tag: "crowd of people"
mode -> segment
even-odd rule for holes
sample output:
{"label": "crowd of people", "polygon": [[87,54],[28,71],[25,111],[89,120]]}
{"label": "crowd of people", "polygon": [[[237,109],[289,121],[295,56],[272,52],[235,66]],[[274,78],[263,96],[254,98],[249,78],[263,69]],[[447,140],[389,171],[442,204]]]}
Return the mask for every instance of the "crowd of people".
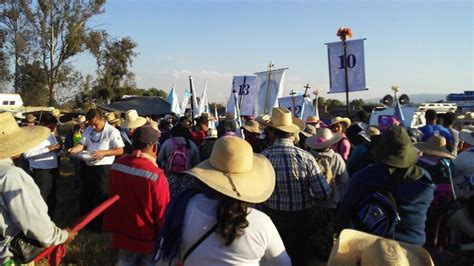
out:
{"label": "crowd of people", "polygon": [[62,151],[73,161],[75,185],[79,191],[79,214],[84,215],[110,196],[118,194],[121,198],[86,228],[97,233],[112,232],[112,248],[118,249],[117,265],[256,265],[260,263],[272,265],[423,265],[443,264],[472,265],[474,258],[474,154],[474,130],[456,127],[456,115],[449,112],[439,116],[434,109],[425,111],[426,125],[417,129],[404,129],[395,118],[390,125],[368,125],[368,115],[361,111],[351,118],[337,116],[325,122],[313,115],[302,121],[285,108],[273,108],[271,115],[265,114],[255,117],[242,117],[242,127],[232,112],[217,120],[205,112],[198,117],[166,115],[157,121],[139,115],[136,110],[127,110],[122,119],[94,108],[72,120],[74,126],[63,142],[57,131],[61,113],[57,110],[43,115],[38,127],[34,115],[25,116],[19,126],[10,113],[0,113],[0,209],[3,218],[0,222],[0,260],[5,266],[18,263],[8,244],[21,234],[46,246],[72,241],[78,232],[58,228],[51,220],[56,207],[57,184]]}

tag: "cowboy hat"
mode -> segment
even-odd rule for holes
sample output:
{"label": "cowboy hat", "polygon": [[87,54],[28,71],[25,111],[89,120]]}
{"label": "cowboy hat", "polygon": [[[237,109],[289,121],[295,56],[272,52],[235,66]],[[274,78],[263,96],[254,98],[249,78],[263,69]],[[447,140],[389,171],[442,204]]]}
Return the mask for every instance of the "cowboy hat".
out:
{"label": "cowboy hat", "polygon": [[78,115],[77,117],[72,119],[74,124],[82,124],[86,122],[86,117],[83,115]]}
{"label": "cowboy hat", "polygon": [[143,126],[147,122],[146,118],[142,117],[138,115],[137,111],[132,109],[133,110],[128,110],[125,114],[125,119],[122,121],[124,121],[121,126],[121,127],[131,129],[137,128]]}
{"label": "cowboy hat", "polygon": [[28,114],[24,117],[26,118],[22,120],[23,125],[24,124],[29,123],[36,123],[37,117],[36,117],[32,114]]}
{"label": "cowboy hat", "polygon": [[305,125],[303,121],[293,116],[289,109],[278,107],[273,108],[269,126],[278,130],[289,133],[296,133],[304,129]]}
{"label": "cowboy hat", "polygon": [[248,120],[245,124],[245,125],[240,128],[242,128],[249,132],[254,133],[260,133],[260,130],[259,123],[254,120]]}
{"label": "cowboy hat", "polygon": [[22,112],[17,112],[13,113],[13,115],[15,119],[19,119],[21,120],[26,118]]}
{"label": "cowboy hat", "polygon": [[54,110],[50,111],[50,114],[57,118],[59,118],[63,116],[65,114],[61,114],[61,111],[58,109],[52,109]]}
{"label": "cowboy hat", "polygon": [[331,120],[331,124],[327,127],[331,127],[339,123],[345,124],[347,129],[351,124],[351,120],[349,118],[337,116],[338,117],[336,117]]}
{"label": "cowboy hat", "polygon": [[302,134],[307,137],[310,137],[316,134],[317,131],[315,126],[311,125],[312,124],[307,124],[303,131],[301,131]]}
{"label": "cowboy hat", "polygon": [[308,118],[307,116],[306,123],[321,123],[321,119],[320,121],[319,117],[315,116],[309,116]]}
{"label": "cowboy hat", "polygon": [[375,127],[371,126],[369,126],[365,131],[361,131],[357,134],[363,137],[366,141],[371,142],[371,137],[376,135],[380,135],[381,133],[379,129]]}
{"label": "cowboy hat", "polygon": [[255,118],[255,122],[256,121],[259,123],[260,127],[265,127],[269,125],[271,117],[267,114],[262,114],[258,116]]}
{"label": "cowboy hat", "polygon": [[473,131],[466,129],[462,129],[460,133],[459,134],[459,138],[471,146],[474,146],[474,131]]}
{"label": "cowboy hat", "polygon": [[225,195],[245,202],[254,203],[259,203],[263,202],[269,198],[273,192],[275,185],[275,173],[272,165],[266,157],[258,154],[254,154],[251,146],[244,140],[238,137],[226,136],[217,140],[213,148],[209,159],[202,162],[195,167],[185,172],[197,178],[211,188]]}
{"label": "cowboy hat", "polygon": [[436,134],[431,137],[425,142],[415,143],[415,147],[422,151],[424,154],[441,157],[446,158],[453,159],[457,158],[446,148],[446,140],[443,136],[437,135]]}
{"label": "cowboy hat", "polygon": [[218,133],[216,129],[209,129],[206,134],[205,140],[206,139],[217,139],[218,137]]}
{"label": "cowboy hat", "polygon": [[120,122],[120,118],[118,118],[116,117],[114,112],[108,112],[110,113],[106,113],[105,116],[106,121],[110,124],[115,124]]}
{"label": "cowboy hat", "polygon": [[323,149],[329,147],[343,138],[342,134],[338,133],[333,133],[330,129],[326,128],[324,128],[317,131],[316,135],[310,137],[306,139],[305,144],[309,147],[313,149]]}
{"label": "cowboy hat", "polygon": [[332,249],[327,266],[354,266],[358,265],[365,266],[379,265],[394,266],[430,266],[434,264],[428,252],[423,247],[380,237],[363,232],[350,229],[346,229],[342,231]]}
{"label": "cowboy hat", "polygon": [[47,127],[39,126],[23,127],[19,127],[11,113],[6,112],[4,113],[0,113],[0,124],[2,125],[0,128],[0,159],[7,158],[18,155],[36,146],[49,137],[50,131]]}

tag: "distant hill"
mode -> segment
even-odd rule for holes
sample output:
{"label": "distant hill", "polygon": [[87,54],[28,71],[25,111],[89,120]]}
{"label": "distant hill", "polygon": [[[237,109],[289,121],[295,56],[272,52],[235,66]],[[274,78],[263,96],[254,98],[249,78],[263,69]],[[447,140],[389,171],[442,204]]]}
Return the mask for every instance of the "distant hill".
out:
{"label": "distant hill", "polygon": [[[445,101],[446,99],[446,94],[408,94],[409,98],[410,98],[410,102],[415,103],[434,102],[442,100]],[[378,98],[364,99],[365,102],[378,103],[379,103],[382,97]]]}

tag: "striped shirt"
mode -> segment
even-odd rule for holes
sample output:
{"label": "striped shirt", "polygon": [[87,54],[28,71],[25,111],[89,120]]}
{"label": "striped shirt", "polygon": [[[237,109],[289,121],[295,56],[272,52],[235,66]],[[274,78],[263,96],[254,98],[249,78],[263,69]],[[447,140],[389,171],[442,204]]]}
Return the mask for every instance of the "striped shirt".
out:
{"label": "striped shirt", "polygon": [[271,197],[264,203],[268,208],[283,211],[298,211],[310,208],[314,199],[321,200],[329,199],[332,191],[326,180],[325,176],[323,176],[314,157],[309,152],[294,146],[290,139],[277,139],[272,146],[264,150],[261,154],[269,159],[273,166],[276,173],[276,182],[275,189]]}

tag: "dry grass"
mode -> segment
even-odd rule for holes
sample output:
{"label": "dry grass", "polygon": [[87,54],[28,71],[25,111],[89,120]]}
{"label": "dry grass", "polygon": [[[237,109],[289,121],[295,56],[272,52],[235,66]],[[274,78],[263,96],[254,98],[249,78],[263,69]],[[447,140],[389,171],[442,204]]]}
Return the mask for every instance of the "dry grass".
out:
{"label": "dry grass", "polygon": [[[117,251],[111,248],[111,235],[107,233],[97,234],[85,230],[81,230],[75,240],[67,246],[66,256],[62,261],[62,265],[114,265],[117,257]],[[53,220],[60,228],[71,227],[79,218],[79,189],[74,188],[74,166],[67,157],[62,157],[61,175],[58,181],[58,198],[56,210]],[[40,262],[40,265],[45,264]]]}

